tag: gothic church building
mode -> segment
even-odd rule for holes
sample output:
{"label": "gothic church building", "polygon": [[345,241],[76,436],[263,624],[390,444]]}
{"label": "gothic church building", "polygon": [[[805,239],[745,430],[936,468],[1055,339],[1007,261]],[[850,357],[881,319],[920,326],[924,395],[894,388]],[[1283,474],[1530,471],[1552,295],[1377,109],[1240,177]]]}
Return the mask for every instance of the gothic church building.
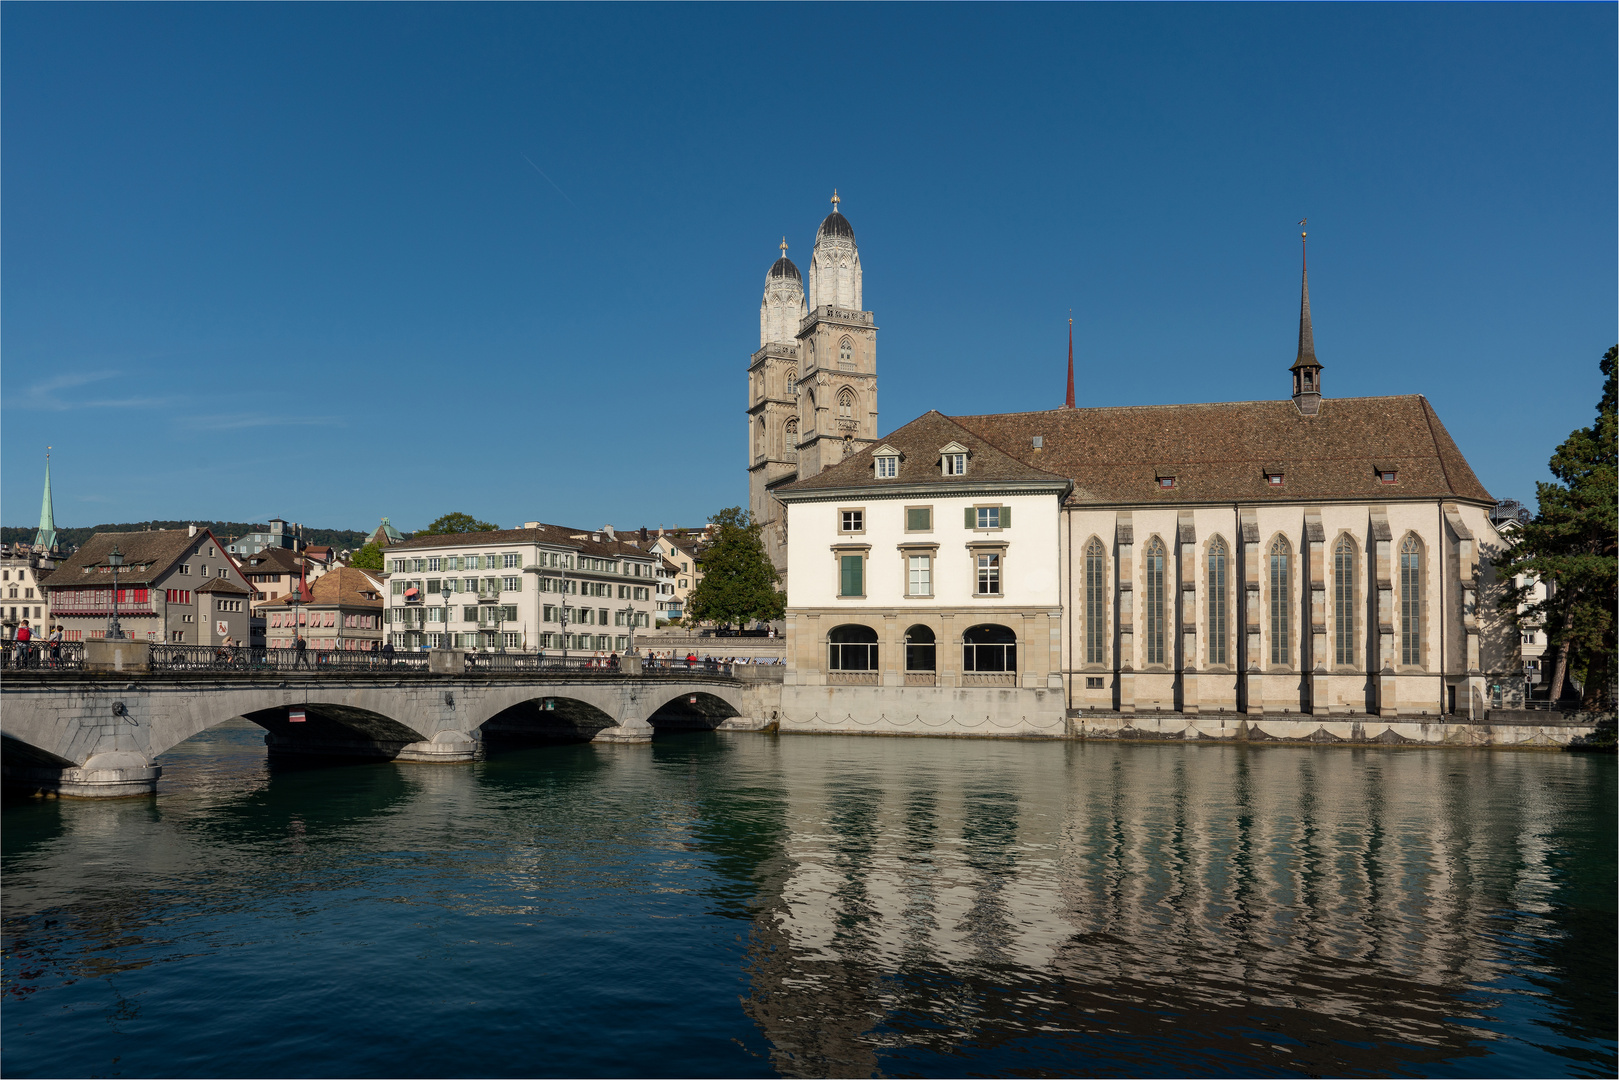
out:
{"label": "gothic church building", "polygon": [[751,503],[789,584],[782,729],[1047,736],[1168,724],[1165,733],[1227,738],[1237,730],[1290,738],[1399,741],[1396,718],[1479,717],[1489,680],[1517,664],[1516,637],[1495,611],[1491,557],[1504,545],[1488,515],[1494,503],[1424,396],[1325,398],[1304,274],[1295,360],[1277,365],[1278,395],[1273,401],[1091,408],[1065,407],[1021,414],[947,416],[935,411],[878,437],[873,316],[862,309],[861,268],[851,226],[834,208],[817,235],[807,288],[785,253],[770,270],[761,314],[761,346],[750,368]]}

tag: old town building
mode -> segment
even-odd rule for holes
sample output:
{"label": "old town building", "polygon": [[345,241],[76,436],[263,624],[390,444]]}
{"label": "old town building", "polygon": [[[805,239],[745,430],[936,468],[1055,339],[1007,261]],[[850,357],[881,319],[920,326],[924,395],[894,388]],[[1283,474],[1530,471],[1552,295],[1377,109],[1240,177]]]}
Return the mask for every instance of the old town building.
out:
{"label": "old town building", "polygon": [[264,601],[258,608],[265,618],[266,645],[270,648],[292,648],[297,637],[304,638],[307,649],[361,651],[380,649],[384,634],[384,587],[381,574],[350,567],[338,567],[323,575],[302,593],[297,586],[275,599]]}
{"label": "old town building", "polygon": [[788,678],[783,725],[858,730],[905,728],[1008,734],[1059,733],[1064,715],[1153,713],[1410,717],[1476,713],[1485,706],[1487,675],[1517,663],[1517,636],[1493,608],[1490,559],[1504,544],[1489,517],[1494,504],[1425,397],[1324,398],[1305,275],[1302,287],[1298,354],[1285,376],[1288,393],[1273,401],[1079,409],[953,417],[931,412],[817,474],[772,488],[789,524]]}

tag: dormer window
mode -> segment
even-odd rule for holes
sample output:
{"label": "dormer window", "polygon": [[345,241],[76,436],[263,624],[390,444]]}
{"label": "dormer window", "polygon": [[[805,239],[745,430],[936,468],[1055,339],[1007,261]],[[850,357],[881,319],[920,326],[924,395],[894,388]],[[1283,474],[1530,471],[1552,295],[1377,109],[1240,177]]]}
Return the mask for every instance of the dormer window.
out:
{"label": "dormer window", "polygon": [[873,451],[875,476],[880,479],[889,479],[898,477],[899,451],[886,444]]}
{"label": "dormer window", "polygon": [[1397,483],[1398,473],[1396,469],[1382,469],[1378,471],[1378,476],[1381,483],[1391,485]]}
{"label": "dormer window", "polygon": [[1157,479],[1158,486],[1162,489],[1171,489],[1175,487],[1177,479],[1173,476],[1159,476]]}
{"label": "dormer window", "polygon": [[1268,472],[1265,474],[1267,483],[1272,486],[1282,486],[1284,478],[1282,472],[1277,471],[1273,472]]}
{"label": "dormer window", "polygon": [[968,453],[967,448],[957,443],[952,443],[941,449],[941,467],[943,476],[961,476],[966,474],[967,468]]}

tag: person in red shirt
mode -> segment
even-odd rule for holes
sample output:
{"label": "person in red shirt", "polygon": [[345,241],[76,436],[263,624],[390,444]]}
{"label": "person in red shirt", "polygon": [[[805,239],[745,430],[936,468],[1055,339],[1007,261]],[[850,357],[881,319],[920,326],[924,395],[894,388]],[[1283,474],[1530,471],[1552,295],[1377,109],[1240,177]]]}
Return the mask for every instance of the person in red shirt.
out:
{"label": "person in red shirt", "polygon": [[15,663],[18,668],[27,667],[29,663],[30,645],[33,634],[28,621],[24,619],[16,632],[15,638],[17,654]]}

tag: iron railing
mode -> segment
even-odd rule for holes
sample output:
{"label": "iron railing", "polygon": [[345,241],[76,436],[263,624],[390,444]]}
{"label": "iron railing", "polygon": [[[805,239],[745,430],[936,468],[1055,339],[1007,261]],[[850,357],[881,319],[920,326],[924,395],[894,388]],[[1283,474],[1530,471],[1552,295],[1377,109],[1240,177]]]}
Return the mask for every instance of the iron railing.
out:
{"label": "iron railing", "polygon": [[[150,643],[149,666],[152,672],[209,672],[223,674],[303,673],[336,675],[357,673],[430,674],[430,654],[425,651],[398,651],[391,657],[381,652],[350,650],[307,650]],[[462,652],[462,673],[506,675],[564,674],[578,676],[618,676],[628,667],[617,656],[563,655],[554,652]],[[11,642],[0,643],[0,666],[42,672],[83,670],[84,643],[60,642],[54,653],[48,643],[35,642],[26,648]],[[689,676],[733,677],[732,665],[717,660],[645,659],[641,674],[654,677]]]}
{"label": "iron railing", "polygon": [[80,670],[83,665],[83,642],[52,642],[36,640],[25,643],[10,641],[0,644],[0,666],[10,669],[67,670]]}
{"label": "iron railing", "polygon": [[380,652],[352,650],[275,649],[154,643],[150,651],[150,666],[153,671],[232,671],[245,673],[275,671],[346,672],[388,670],[393,671],[426,671],[428,666],[426,653],[401,653],[390,660]]}

